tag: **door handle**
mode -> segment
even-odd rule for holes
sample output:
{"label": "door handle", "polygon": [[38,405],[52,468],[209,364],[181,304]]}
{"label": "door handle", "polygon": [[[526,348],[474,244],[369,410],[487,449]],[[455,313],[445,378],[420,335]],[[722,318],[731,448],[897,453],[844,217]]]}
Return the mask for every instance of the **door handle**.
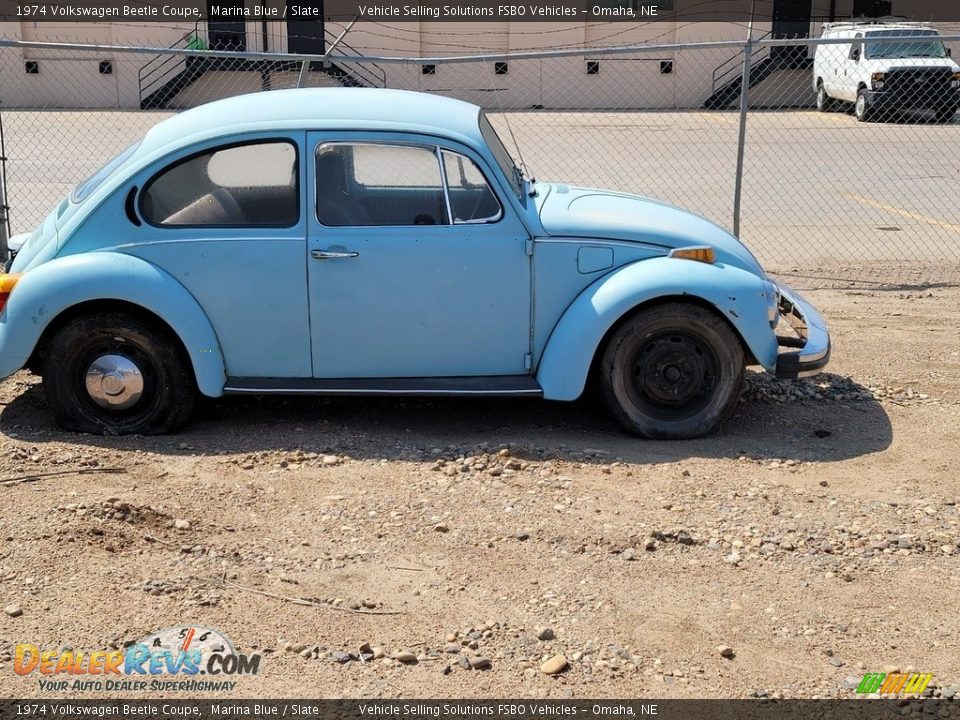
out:
{"label": "door handle", "polygon": [[314,250],[311,253],[312,258],[320,260],[333,259],[342,259],[355,258],[359,256],[359,252],[345,251],[336,251]]}

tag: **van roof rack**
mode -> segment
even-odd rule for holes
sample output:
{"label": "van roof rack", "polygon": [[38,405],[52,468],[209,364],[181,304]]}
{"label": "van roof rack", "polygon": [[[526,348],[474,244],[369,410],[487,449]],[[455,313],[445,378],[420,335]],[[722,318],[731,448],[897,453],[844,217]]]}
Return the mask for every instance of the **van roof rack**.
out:
{"label": "van roof rack", "polygon": [[853,18],[846,21],[840,21],[828,23],[823,23],[822,30],[831,30],[849,28],[857,28],[862,26],[895,24],[921,28],[927,28],[931,27],[931,23],[926,21],[918,21],[912,20],[904,16],[891,16]]}

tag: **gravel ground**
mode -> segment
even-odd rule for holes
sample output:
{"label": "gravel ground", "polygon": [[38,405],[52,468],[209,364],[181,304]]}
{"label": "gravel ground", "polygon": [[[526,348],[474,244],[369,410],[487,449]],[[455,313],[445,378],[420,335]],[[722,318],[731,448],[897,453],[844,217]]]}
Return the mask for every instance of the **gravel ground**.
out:
{"label": "gravel ground", "polygon": [[240,678],[232,697],[617,697],[849,697],[862,673],[900,668],[933,673],[932,692],[949,696],[960,690],[956,603],[959,588],[960,289],[808,292],[832,325],[836,352],[828,375],[794,383],[750,375],[739,409],[716,436],[688,442],[641,441],[624,436],[588,399],[572,405],[509,400],[385,400],[233,399],[207,403],[183,434],[158,438],[105,438],[62,433],[50,423],[37,378],[23,372],[0,384],[0,492],[4,497],[0,539],[0,692],[6,696],[42,696],[36,676],[14,676],[10,655],[16,642],[91,650],[121,646],[160,628],[193,622],[218,629],[244,651],[263,654],[259,676]]}

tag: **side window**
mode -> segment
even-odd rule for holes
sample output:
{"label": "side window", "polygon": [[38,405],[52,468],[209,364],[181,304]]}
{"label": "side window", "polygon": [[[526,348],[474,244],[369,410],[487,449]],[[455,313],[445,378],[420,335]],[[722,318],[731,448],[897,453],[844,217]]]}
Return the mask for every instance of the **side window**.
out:
{"label": "side window", "polygon": [[849,59],[856,61],[859,61],[862,53],[862,48],[863,44],[859,40],[863,38],[863,33],[858,33],[854,36],[855,40],[851,47],[849,55]]}
{"label": "side window", "polygon": [[481,171],[471,159],[460,154],[444,150],[442,154],[450,201],[451,212],[454,224],[496,222],[502,216],[502,209],[496,196],[491,189]]}
{"label": "side window", "polygon": [[163,226],[200,226],[223,227],[272,226],[287,227],[297,223],[299,216],[297,147],[289,141],[259,142],[215,149],[178,162],[162,171],[147,183],[140,200],[141,215],[150,223]]}
{"label": "side window", "polygon": [[438,159],[434,149],[425,147],[358,143],[329,143],[319,146],[316,156],[317,218],[325,226],[397,226],[449,224],[449,216]]}

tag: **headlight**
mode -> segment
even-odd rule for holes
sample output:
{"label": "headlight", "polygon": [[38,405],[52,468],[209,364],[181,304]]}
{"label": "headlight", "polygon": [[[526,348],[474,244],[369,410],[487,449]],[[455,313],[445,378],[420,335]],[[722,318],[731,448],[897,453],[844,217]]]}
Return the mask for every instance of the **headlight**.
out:
{"label": "headlight", "polygon": [[779,321],[779,292],[775,284],[768,282],[766,285],[765,296],[766,294],[768,318],[771,328],[775,328]]}
{"label": "headlight", "polygon": [[960,72],[955,72],[952,77],[951,86],[954,88],[960,88]]}
{"label": "headlight", "polygon": [[872,74],[871,79],[872,88],[876,90],[880,90],[884,87],[885,79],[885,73],[881,72],[876,72]]}

